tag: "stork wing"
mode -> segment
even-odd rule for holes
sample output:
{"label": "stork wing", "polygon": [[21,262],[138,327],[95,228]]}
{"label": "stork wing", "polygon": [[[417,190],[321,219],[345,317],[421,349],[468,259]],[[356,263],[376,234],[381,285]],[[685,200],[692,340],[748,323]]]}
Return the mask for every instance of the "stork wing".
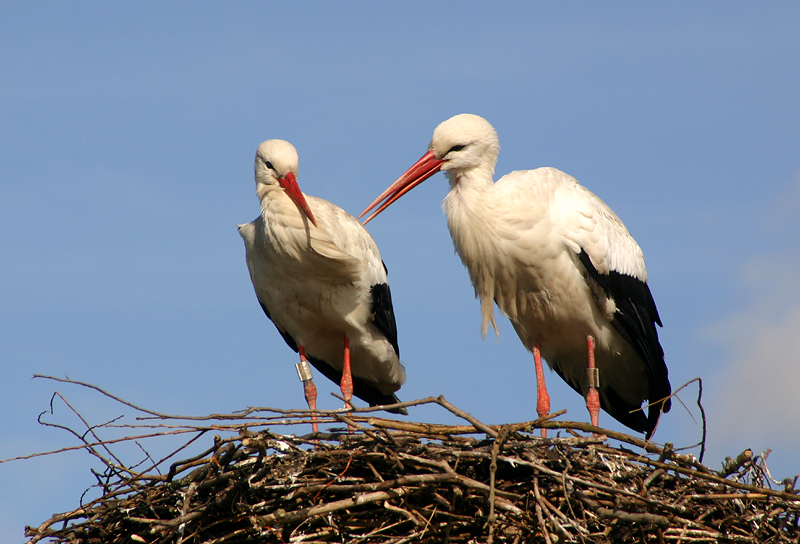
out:
{"label": "stork wing", "polygon": [[[651,403],[669,396],[671,392],[663,350],[658,339],[656,325],[662,325],[655,302],[647,284],[647,275],[643,253],[638,245],[622,222],[606,204],[589,190],[574,181],[563,185],[555,194],[552,208],[554,223],[589,275],[615,304],[616,311],[612,319],[612,325],[634,349],[647,367]],[[660,410],[656,406],[649,411],[648,419],[654,427]],[[668,398],[663,404],[663,411],[668,411],[671,404]]]}
{"label": "stork wing", "polygon": [[578,254],[582,248],[587,253],[597,271],[602,274],[614,272],[632,277],[642,282],[647,283],[647,274],[644,257],[642,251],[625,226],[617,216],[602,200],[589,190],[578,183],[574,178],[569,178],[573,183],[565,183],[555,192],[551,212],[555,224],[566,242]]}
{"label": "stork wing", "polygon": [[362,284],[364,291],[369,293],[369,305],[373,324],[386,338],[399,356],[397,329],[385,264],[382,260],[377,245],[372,237],[356,218],[328,201],[314,197],[307,197],[315,213],[320,228],[310,230],[311,246],[319,256],[348,269],[351,278]]}

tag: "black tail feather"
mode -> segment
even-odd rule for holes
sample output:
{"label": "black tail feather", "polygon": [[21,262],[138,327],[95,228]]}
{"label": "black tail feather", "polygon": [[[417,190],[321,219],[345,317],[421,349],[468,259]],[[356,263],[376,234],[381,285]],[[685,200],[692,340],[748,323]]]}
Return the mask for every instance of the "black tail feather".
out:
{"label": "black tail feather", "polygon": [[[383,394],[377,387],[367,380],[353,376],[353,394],[357,397],[366,402],[371,406],[375,406],[396,404],[402,402],[393,394]],[[321,373],[330,380],[337,384],[341,383],[342,372],[337,370],[327,363],[321,360],[307,354],[308,361]],[[276,325],[276,327],[284,340],[293,351],[298,352],[298,346],[293,337]],[[404,408],[398,408],[386,411],[403,415],[408,415],[408,411]],[[272,319],[268,310],[262,303],[261,305],[263,311],[270,320]],[[390,297],[387,285],[386,295],[389,299],[389,304],[391,305]],[[394,322],[392,315],[392,323]]]}

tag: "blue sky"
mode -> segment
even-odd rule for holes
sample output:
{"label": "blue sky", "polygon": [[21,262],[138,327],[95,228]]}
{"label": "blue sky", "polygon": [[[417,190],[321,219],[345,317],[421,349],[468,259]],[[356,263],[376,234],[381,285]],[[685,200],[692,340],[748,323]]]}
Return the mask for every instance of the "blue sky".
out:
{"label": "blue sky", "polygon": [[[30,378],[36,372],[91,382],[141,406],[164,412],[196,415],[233,411],[247,406],[304,407],[293,364],[297,361],[255,302],[235,224],[252,220],[259,212],[251,169],[257,145],[266,138],[286,138],[300,151],[299,183],[305,192],[330,200],[356,215],[423,153],[437,124],[459,112],[479,113],[496,127],[502,144],[497,177],[513,170],[553,165],[576,177],[617,211],[646,254],[651,288],[665,326],[661,334],[673,387],[702,376],[709,431],[706,463],[712,467],[745,449],[770,450],[769,466],[776,479],[800,473],[800,366],[795,349],[800,315],[800,3],[612,3],[445,2],[363,3],[80,3],[5,3],[0,9],[2,123],[0,127],[0,263],[0,459],[74,445],[75,437],[35,422],[57,389],[93,424],[126,412],[87,390]],[[504,318],[499,339],[480,337],[480,313],[466,273],[454,253],[440,205],[448,185],[439,174],[409,194],[369,225],[389,269],[407,383],[398,394],[404,401],[439,394],[486,423],[507,423],[535,419],[535,385],[532,360]],[[80,495],[93,481],[89,454],[76,453],[0,465],[0,540],[22,543],[24,524],[38,525],[52,514],[77,507]],[[699,441],[695,387],[681,395],[691,414],[675,403],[654,437],[685,447]],[[553,409],[567,408],[569,419],[588,419],[582,399],[548,371]],[[319,377],[320,407],[337,408],[336,387]],[[450,415],[428,408],[411,411],[411,419],[452,422]],[[50,420],[79,427],[61,403]],[[601,424],[624,430],[601,413]]]}

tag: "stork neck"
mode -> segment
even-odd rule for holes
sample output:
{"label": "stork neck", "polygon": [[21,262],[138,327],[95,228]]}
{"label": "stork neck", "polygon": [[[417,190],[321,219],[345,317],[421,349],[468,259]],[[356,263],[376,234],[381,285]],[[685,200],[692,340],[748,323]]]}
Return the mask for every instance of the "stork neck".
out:
{"label": "stork neck", "polygon": [[[489,172],[480,171],[476,168],[460,172],[446,172],[450,185],[450,190],[442,204],[454,239],[466,236],[478,239],[491,239],[490,232],[494,232],[499,226],[496,220],[502,217],[502,214],[487,213],[487,210],[495,210],[499,207],[495,201],[495,185]],[[456,243],[457,251],[461,252],[462,244]]]}
{"label": "stork neck", "polygon": [[466,188],[493,187],[494,183],[493,177],[494,173],[494,168],[487,165],[481,165],[466,169],[448,170],[444,172],[449,182],[451,190],[459,186],[463,186]]}
{"label": "stork neck", "polygon": [[257,194],[260,200],[261,206],[261,213],[264,218],[272,223],[289,224],[293,224],[296,218],[299,223],[300,214],[297,207],[291,199],[280,186],[273,184],[259,184],[257,187]]}
{"label": "stork neck", "polygon": [[257,196],[262,204],[262,208],[265,199],[271,198],[275,198],[275,190],[285,194],[282,188],[276,184],[258,183],[256,186],[256,192]]}
{"label": "stork neck", "polygon": [[498,234],[502,229],[501,219],[503,214],[492,213],[497,210],[495,186],[491,171],[472,169],[464,172],[446,172],[451,188],[442,204],[455,249],[468,271],[477,295],[481,299],[482,333],[485,337],[489,323],[497,331],[493,315],[493,303],[496,287],[492,279],[497,276],[494,269],[497,262],[491,257],[495,253]]}

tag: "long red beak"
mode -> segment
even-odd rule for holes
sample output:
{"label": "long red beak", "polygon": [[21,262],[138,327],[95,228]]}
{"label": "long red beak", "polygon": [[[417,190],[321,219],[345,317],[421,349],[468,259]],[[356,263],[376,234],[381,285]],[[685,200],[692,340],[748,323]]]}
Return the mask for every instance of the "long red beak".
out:
{"label": "long red beak", "polygon": [[314,226],[318,226],[305,198],[298,185],[294,173],[290,172],[284,177],[279,177],[278,180],[279,183],[286,193],[298,207],[308,218]]}
{"label": "long red beak", "polygon": [[386,200],[362,223],[365,225],[403,195],[432,176],[439,171],[444,161],[436,158],[432,151],[428,151],[397,180],[369,205],[359,217],[359,219],[365,215],[383,200]]}

